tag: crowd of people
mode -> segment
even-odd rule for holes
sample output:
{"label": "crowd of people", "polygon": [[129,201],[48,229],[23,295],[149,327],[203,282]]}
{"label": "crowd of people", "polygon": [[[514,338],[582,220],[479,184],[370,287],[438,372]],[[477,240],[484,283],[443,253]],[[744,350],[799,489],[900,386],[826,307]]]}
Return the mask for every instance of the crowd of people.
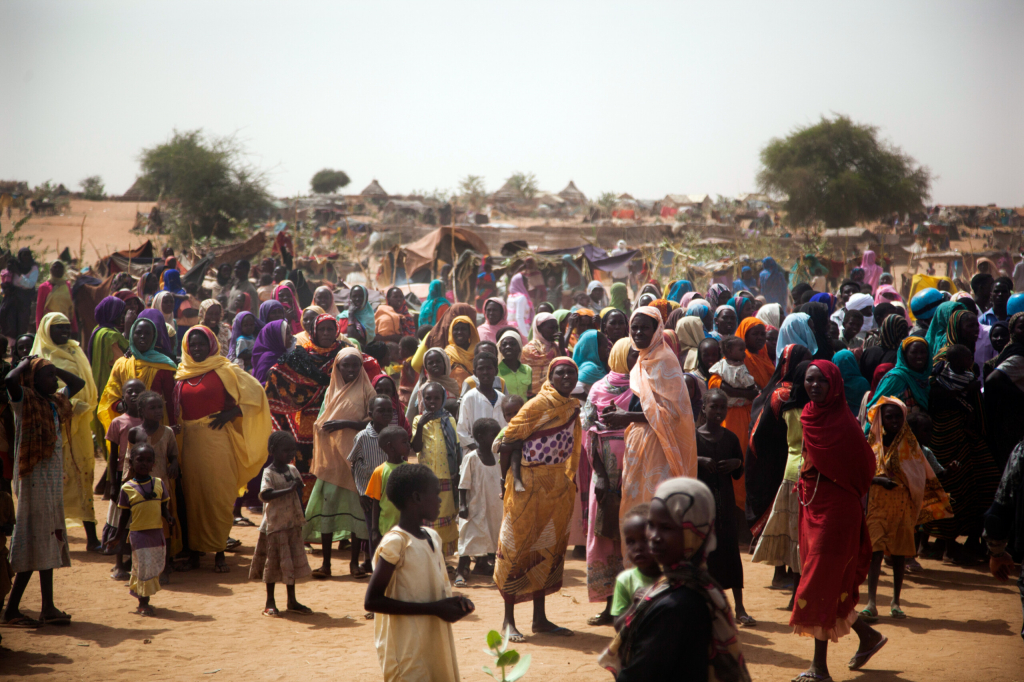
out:
{"label": "crowd of people", "polygon": [[[155,615],[151,601],[179,570],[230,570],[224,553],[239,548],[232,527],[260,525],[249,577],[266,583],[265,616],[280,616],[274,586],[286,585],[288,612],[312,613],[296,599],[296,582],[333,578],[335,552],[348,553],[350,576],[368,579],[365,599],[385,680],[458,679],[452,624],[476,608],[451,588],[492,579],[504,603],[503,630],[514,643],[526,639],[514,606],[532,602],[531,634],[563,638],[574,633],[547,618],[545,598],[561,589],[567,552],[586,561],[587,596],[599,611],[587,623],[613,628],[614,639],[599,661],[619,679],[750,679],[736,629],[758,625],[743,603],[744,558],[775,567],[771,587],[789,592],[792,631],[814,639],[813,659],[801,682],[829,680],[828,647],[852,631],[859,639],[849,669],[861,669],[888,641],[878,630],[878,581],[883,561],[894,571],[889,618],[906,618],[900,599],[904,574],[922,570],[918,555],[966,565],[984,561],[1004,580],[1024,549],[1024,422],[1010,417],[1024,410],[1024,299],[1009,277],[980,272],[968,284],[940,278],[904,299],[872,252],[831,292],[825,267],[809,254],[786,273],[773,258],[744,262],[735,281],[713,281],[703,293],[686,281],[585,280],[570,259],[561,278],[545,278],[531,259],[499,278],[486,259],[479,272],[476,301],[458,302],[444,279],[433,280],[422,302],[400,289],[308,285],[301,274],[272,259],[221,265],[207,288],[185,290],[173,253],[137,279],[120,278],[94,309],[95,328],[82,337],[63,263],[55,262],[43,284],[31,252],[24,248],[5,270],[0,320],[12,358],[2,366],[0,537],[0,596],[9,592],[0,625],[18,629],[71,622],[53,597],[53,569],[69,566],[68,528],[84,527],[88,550],[110,556],[113,579],[127,581],[140,615]],[[21,612],[21,600],[33,573],[38,573],[43,605],[38,619]],[[95,495],[110,501],[101,526],[94,507]]]}

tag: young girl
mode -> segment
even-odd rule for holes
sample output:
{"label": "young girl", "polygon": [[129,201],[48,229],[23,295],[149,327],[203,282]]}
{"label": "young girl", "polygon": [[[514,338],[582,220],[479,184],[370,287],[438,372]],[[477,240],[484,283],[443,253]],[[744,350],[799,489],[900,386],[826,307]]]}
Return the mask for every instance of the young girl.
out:
{"label": "young girl", "polygon": [[613,618],[616,632],[622,628],[625,612],[636,603],[637,592],[647,588],[661,576],[661,569],[651,553],[646,536],[647,520],[649,505],[645,503],[633,507],[623,518],[622,533],[625,543],[625,553],[628,560],[633,564],[633,568],[620,572],[616,579],[610,613]]}
{"label": "young girl", "polygon": [[420,463],[397,467],[388,479],[387,496],[400,511],[400,521],[383,538],[374,556],[374,569],[363,604],[367,611],[383,615],[375,619],[375,640],[380,664],[386,681],[419,680],[460,680],[451,625],[475,610],[473,603],[465,597],[453,597],[446,570],[441,537],[432,529],[420,524],[437,520],[440,509],[440,487],[438,479],[430,469]]}
{"label": "young girl", "polygon": [[254,347],[257,330],[257,318],[247,310],[242,310],[235,318],[232,324],[232,341],[229,345],[228,358],[237,365],[248,371],[252,371],[252,351]]}
{"label": "young girl", "polygon": [[492,450],[492,445],[503,424],[491,418],[482,418],[475,421],[472,429],[473,440],[472,449],[464,454],[459,476],[459,559],[455,587],[466,587],[471,557],[477,559],[474,572],[481,575],[493,574],[493,568],[486,559],[495,554],[502,518],[503,509],[501,497],[500,470]]}
{"label": "young girl", "polygon": [[697,429],[698,479],[707,485],[714,495],[716,506],[715,533],[719,543],[718,548],[709,554],[707,570],[722,589],[732,589],[734,595],[736,620],[745,627],[756,626],[756,621],[746,613],[742,602],[743,570],[736,536],[735,499],[732,481],[742,473],[742,451],[737,437],[721,425],[728,412],[728,397],[722,389],[711,389],[704,395],[703,406],[704,424]]}
{"label": "young girl", "polygon": [[[62,496],[63,456],[61,432],[71,422],[72,410],[69,398],[85,388],[85,381],[70,372],[58,369],[47,360],[25,358],[6,376],[5,383],[14,415],[14,470],[13,491],[17,501],[17,519],[11,539],[9,558],[11,569],[16,573],[9,600],[0,622],[7,627],[35,628],[44,623],[70,624],[71,616],[56,608],[53,601],[53,568],[71,566]],[[39,571],[42,602],[39,620],[30,619],[19,611],[20,602],[33,571]],[[58,392],[58,379],[64,382],[66,388]]]}
{"label": "young girl", "polygon": [[260,533],[250,569],[249,579],[261,579],[266,583],[267,597],[262,615],[275,617],[280,615],[275,602],[275,584],[281,581],[287,586],[287,611],[304,615],[313,613],[311,609],[296,600],[295,582],[311,577],[311,571],[303,545],[302,528],[305,521],[301,501],[303,486],[301,475],[291,463],[298,450],[295,439],[289,432],[276,431],[269,437],[268,450],[273,462],[263,470],[259,499],[265,504],[263,519],[259,529]]}
{"label": "young girl", "polygon": [[144,616],[154,616],[155,612],[149,604],[150,597],[161,590],[159,577],[164,571],[166,560],[164,524],[174,526],[168,507],[169,497],[161,479],[151,476],[156,454],[148,443],[133,446],[130,452],[130,461],[134,477],[122,485],[117,507],[128,512],[121,515],[115,542],[120,543],[124,541],[126,533],[130,530],[130,542],[132,549],[132,566],[129,584],[130,594],[138,599],[139,604],[135,613]]}
{"label": "young girl", "polygon": [[106,438],[110,445],[109,450],[111,454],[110,464],[107,469],[107,483],[104,499],[111,500],[101,538],[105,547],[104,554],[116,554],[115,566],[110,578],[117,580],[126,580],[129,576],[123,565],[123,555],[124,549],[111,541],[116,534],[119,523],[120,512],[117,506],[119,491],[124,482],[130,478],[127,471],[127,454],[130,448],[129,431],[142,423],[139,413],[138,399],[145,390],[145,383],[138,379],[132,379],[124,383],[121,402],[124,413],[113,419],[106,434]]}
{"label": "young girl", "polygon": [[154,450],[155,460],[152,475],[161,479],[170,497],[168,505],[169,512],[174,521],[164,529],[167,542],[167,562],[160,580],[162,586],[168,584],[172,566],[171,558],[182,549],[182,539],[176,495],[177,480],[181,477],[176,436],[181,426],[169,427],[162,424],[165,405],[163,397],[155,391],[147,390],[140,395],[138,401],[141,425],[133,429],[129,436],[134,435],[136,431]]}
{"label": "young girl", "polygon": [[906,420],[906,405],[897,398],[883,397],[868,411],[872,426],[868,441],[876,457],[876,470],[869,493],[866,520],[872,544],[872,558],[868,576],[868,603],[860,614],[868,623],[877,622],[876,594],[883,556],[887,553],[892,556],[893,580],[893,596],[889,614],[898,620],[906,617],[900,606],[900,596],[907,557],[916,556],[915,528],[928,522],[952,516],[949,498],[935,476]]}
{"label": "young girl", "polygon": [[445,391],[440,384],[430,382],[422,389],[423,414],[416,416],[413,421],[412,449],[417,453],[419,462],[431,469],[440,481],[441,506],[430,526],[440,534],[442,542],[441,549],[445,557],[456,553],[458,541],[457,514],[454,495],[461,458],[461,450],[456,431],[456,421],[444,408]]}

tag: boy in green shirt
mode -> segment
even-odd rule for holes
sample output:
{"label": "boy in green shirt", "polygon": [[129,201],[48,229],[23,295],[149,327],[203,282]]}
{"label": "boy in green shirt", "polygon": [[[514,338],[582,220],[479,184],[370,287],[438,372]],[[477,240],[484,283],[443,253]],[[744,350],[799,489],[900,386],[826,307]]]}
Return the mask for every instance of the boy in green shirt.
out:
{"label": "boy in green shirt", "polygon": [[617,632],[622,626],[623,616],[633,604],[637,592],[650,586],[661,576],[661,569],[650,550],[646,535],[647,520],[649,504],[641,504],[632,508],[623,519],[622,532],[625,543],[625,556],[635,567],[624,571],[617,576],[610,612]]}
{"label": "boy in green shirt", "polygon": [[372,524],[379,530],[380,538],[399,522],[400,512],[388,498],[386,494],[387,483],[392,471],[405,464],[410,448],[409,435],[401,426],[393,425],[385,428],[378,434],[378,446],[386,454],[387,460],[374,470],[367,485],[365,494],[372,499]]}

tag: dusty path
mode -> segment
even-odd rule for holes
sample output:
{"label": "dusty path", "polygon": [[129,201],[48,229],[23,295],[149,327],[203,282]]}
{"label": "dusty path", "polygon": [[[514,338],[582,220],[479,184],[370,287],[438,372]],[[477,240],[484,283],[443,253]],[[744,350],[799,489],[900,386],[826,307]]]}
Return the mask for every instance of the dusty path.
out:
{"label": "dusty path", "polygon": [[[365,682],[381,680],[373,642],[373,623],[363,618],[362,602],[366,584],[343,575],[326,582],[306,582],[297,587],[299,600],[314,609],[315,615],[267,618],[260,615],[265,597],[264,584],[247,580],[248,568],[257,536],[256,528],[236,528],[233,534],[244,542],[241,552],[228,555],[229,575],[213,574],[211,557],[206,557],[200,570],[174,574],[171,585],[152,599],[158,615],[150,620],[133,614],[136,603],[124,585],[109,578],[112,559],[86,553],[83,530],[71,530],[72,568],[55,571],[56,604],[74,616],[71,627],[47,626],[35,631],[1,629],[4,649],[0,651],[0,679],[175,680],[311,680],[327,672],[329,678]],[[849,672],[844,665],[855,649],[855,639],[847,638],[833,646],[831,673],[838,680],[949,682],[967,680],[1008,681],[1024,679],[1024,642],[1020,640],[1021,606],[1014,584],[1000,584],[981,570],[965,570],[923,560],[927,572],[907,578],[902,605],[911,618],[898,622],[883,616],[879,628],[891,640],[863,672]],[[586,602],[585,562],[569,559],[562,593],[548,597],[550,619],[577,632],[572,638],[532,637],[518,651],[533,654],[533,667],[527,679],[581,681],[612,679],[596,664],[596,656],[609,643],[612,629],[588,627],[585,620],[600,609]],[[786,593],[769,590],[771,569],[747,563],[745,601],[759,625],[740,634],[754,680],[786,681],[805,668],[812,650],[812,641],[789,634]],[[489,579],[475,577],[464,593],[478,606],[476,612],[454,626],[462,679],[485,680],[479,667],[489,662],[482,652],[486,631],[500,627],[503,604]],[[28,614],[37,615],[40,602],[38,583],[33,577],[22,605]],[[880,585],[880,605],[887,606],[892,582],[886,570]],[[529,605],[516,608],[521,624],[529,625]],[[97,517],[105,518],[106,503],[97,498]],[[347,572],[347,560],[334,564],[336,574]],[[278,587],[278,605],[284,607],[284,589]]]}

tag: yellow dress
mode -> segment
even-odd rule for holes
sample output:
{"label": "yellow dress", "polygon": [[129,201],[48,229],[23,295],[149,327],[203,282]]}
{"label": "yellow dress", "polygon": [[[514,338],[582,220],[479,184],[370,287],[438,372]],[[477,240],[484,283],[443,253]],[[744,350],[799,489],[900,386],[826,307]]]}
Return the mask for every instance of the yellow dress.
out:
{"label": "yellow dress", "polygon": [[[441,539],[444,556],[451,556],[457,551],[458,537],[458,518],[448,461],[448,456],[441,425],[438,420],[433,420],[424,427],[422,436],[423,442],[423,449],[418,455],[418,462],[430,468],[439,479],[441,504],[438,519],[429,526],[437,532]],[[422,416],[415,416],[412,427],[414,433]],[[456,423],[453,417],[446,415],[447,419],[451,420],[452,428],[456,429]]]}
{"label": "yellow dress", "polygon": [[[434,682],[460,680],[452,628],[450,624],[431,614],[418,616],[377,614],[374,621],[376,647],[385,682]],[[429,539],[419,539],[395,525],[382,539],[374,555],[374,566],[380,557],[396,567],[385,593],[386,597],[406,602],[421,603],[438,601],[452,596],[443,554],[440,550],[441,539],[435,531],[427,527],[423,528]]]}

